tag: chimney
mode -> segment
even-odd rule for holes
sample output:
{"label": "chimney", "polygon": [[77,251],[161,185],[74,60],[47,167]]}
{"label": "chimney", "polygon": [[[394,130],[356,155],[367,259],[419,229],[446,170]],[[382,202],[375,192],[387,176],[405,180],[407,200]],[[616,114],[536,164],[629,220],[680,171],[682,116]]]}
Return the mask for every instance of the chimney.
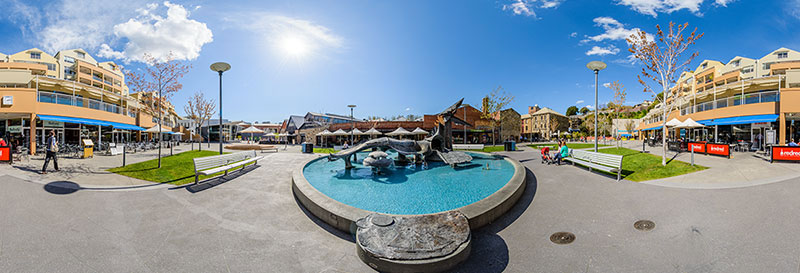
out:
{"label": "chimney", "polygon": [[532,114],[542,109],[537,105],[539,104],[537,104],[533,106],[529,106],[528,114]]}

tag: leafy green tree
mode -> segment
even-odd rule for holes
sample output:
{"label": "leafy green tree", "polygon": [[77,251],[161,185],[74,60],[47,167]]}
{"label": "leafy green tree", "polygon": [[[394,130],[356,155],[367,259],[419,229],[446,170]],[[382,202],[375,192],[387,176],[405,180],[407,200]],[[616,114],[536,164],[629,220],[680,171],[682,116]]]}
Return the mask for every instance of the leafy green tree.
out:
{"label": "leafy green tree", "polygon": [[579,111],[579,109],[575,106],[570,106],[566,111],[566,115],[569,116],[577,114]]}
{"label": "leafy green tree", "polygon": [[582,107],[579,111],[580,113],[585,115],[586,114],[591,111],[586,107]]}

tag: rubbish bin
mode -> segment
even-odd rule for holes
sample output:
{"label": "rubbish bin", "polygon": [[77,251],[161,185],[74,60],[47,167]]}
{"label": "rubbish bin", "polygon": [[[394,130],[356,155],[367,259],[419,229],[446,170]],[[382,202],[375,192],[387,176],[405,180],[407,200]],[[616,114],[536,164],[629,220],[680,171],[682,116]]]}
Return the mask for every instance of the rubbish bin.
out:
{"label": "rubbish bin", "polygon": [[504,151],[512,151],[511,144],[511,142],[509,141],[505,141],[504,144]]}
{"label": "rubbish bin", "polygon": [[83,147],[83,153],[82,158],[88,158],[93,157],[93,143],[91,139],[83,139],[81,143]]}
{"label": "rubbish bin", "polygon": [[313,153],[313,143],[304,142],[301,145],[302,154],[303,153]]}
{"label": "rubbish bin", "polygon": [[511,151],[516,151],[516,142],[514,141],[510,141],[510,145]]}

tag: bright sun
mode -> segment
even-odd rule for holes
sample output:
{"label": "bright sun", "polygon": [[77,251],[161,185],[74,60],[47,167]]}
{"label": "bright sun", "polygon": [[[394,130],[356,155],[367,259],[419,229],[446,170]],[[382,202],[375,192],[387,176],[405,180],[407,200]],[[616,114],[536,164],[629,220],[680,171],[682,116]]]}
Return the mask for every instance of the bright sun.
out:
{"label": "bright sun", "polygon": [[280,42],[280,46],[281,50],[289,56],[296,58],[300,58],[305,56],[309,53],[310,49],[308,43],[301,38],[297,37],[284,37]]}

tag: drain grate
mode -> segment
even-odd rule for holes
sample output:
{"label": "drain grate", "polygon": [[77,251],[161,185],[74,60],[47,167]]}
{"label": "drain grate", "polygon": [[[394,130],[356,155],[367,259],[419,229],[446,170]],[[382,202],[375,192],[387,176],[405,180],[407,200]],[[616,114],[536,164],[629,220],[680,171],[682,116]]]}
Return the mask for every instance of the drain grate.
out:
{"label": "drain grate", "polygon": [[572,243],[575,239],[576,238],[574,234],[569,232],[556,232],[550,236],[550,240],[554,243],[559,244],[567,244]]}
{"label": "drain grate", "polygon": [[653,221],[647,220],[640,220],[634,223],[634,228],[636,228],[638,230],[644,231],[648,231],[653,229],[655,228],[655,224]]}

